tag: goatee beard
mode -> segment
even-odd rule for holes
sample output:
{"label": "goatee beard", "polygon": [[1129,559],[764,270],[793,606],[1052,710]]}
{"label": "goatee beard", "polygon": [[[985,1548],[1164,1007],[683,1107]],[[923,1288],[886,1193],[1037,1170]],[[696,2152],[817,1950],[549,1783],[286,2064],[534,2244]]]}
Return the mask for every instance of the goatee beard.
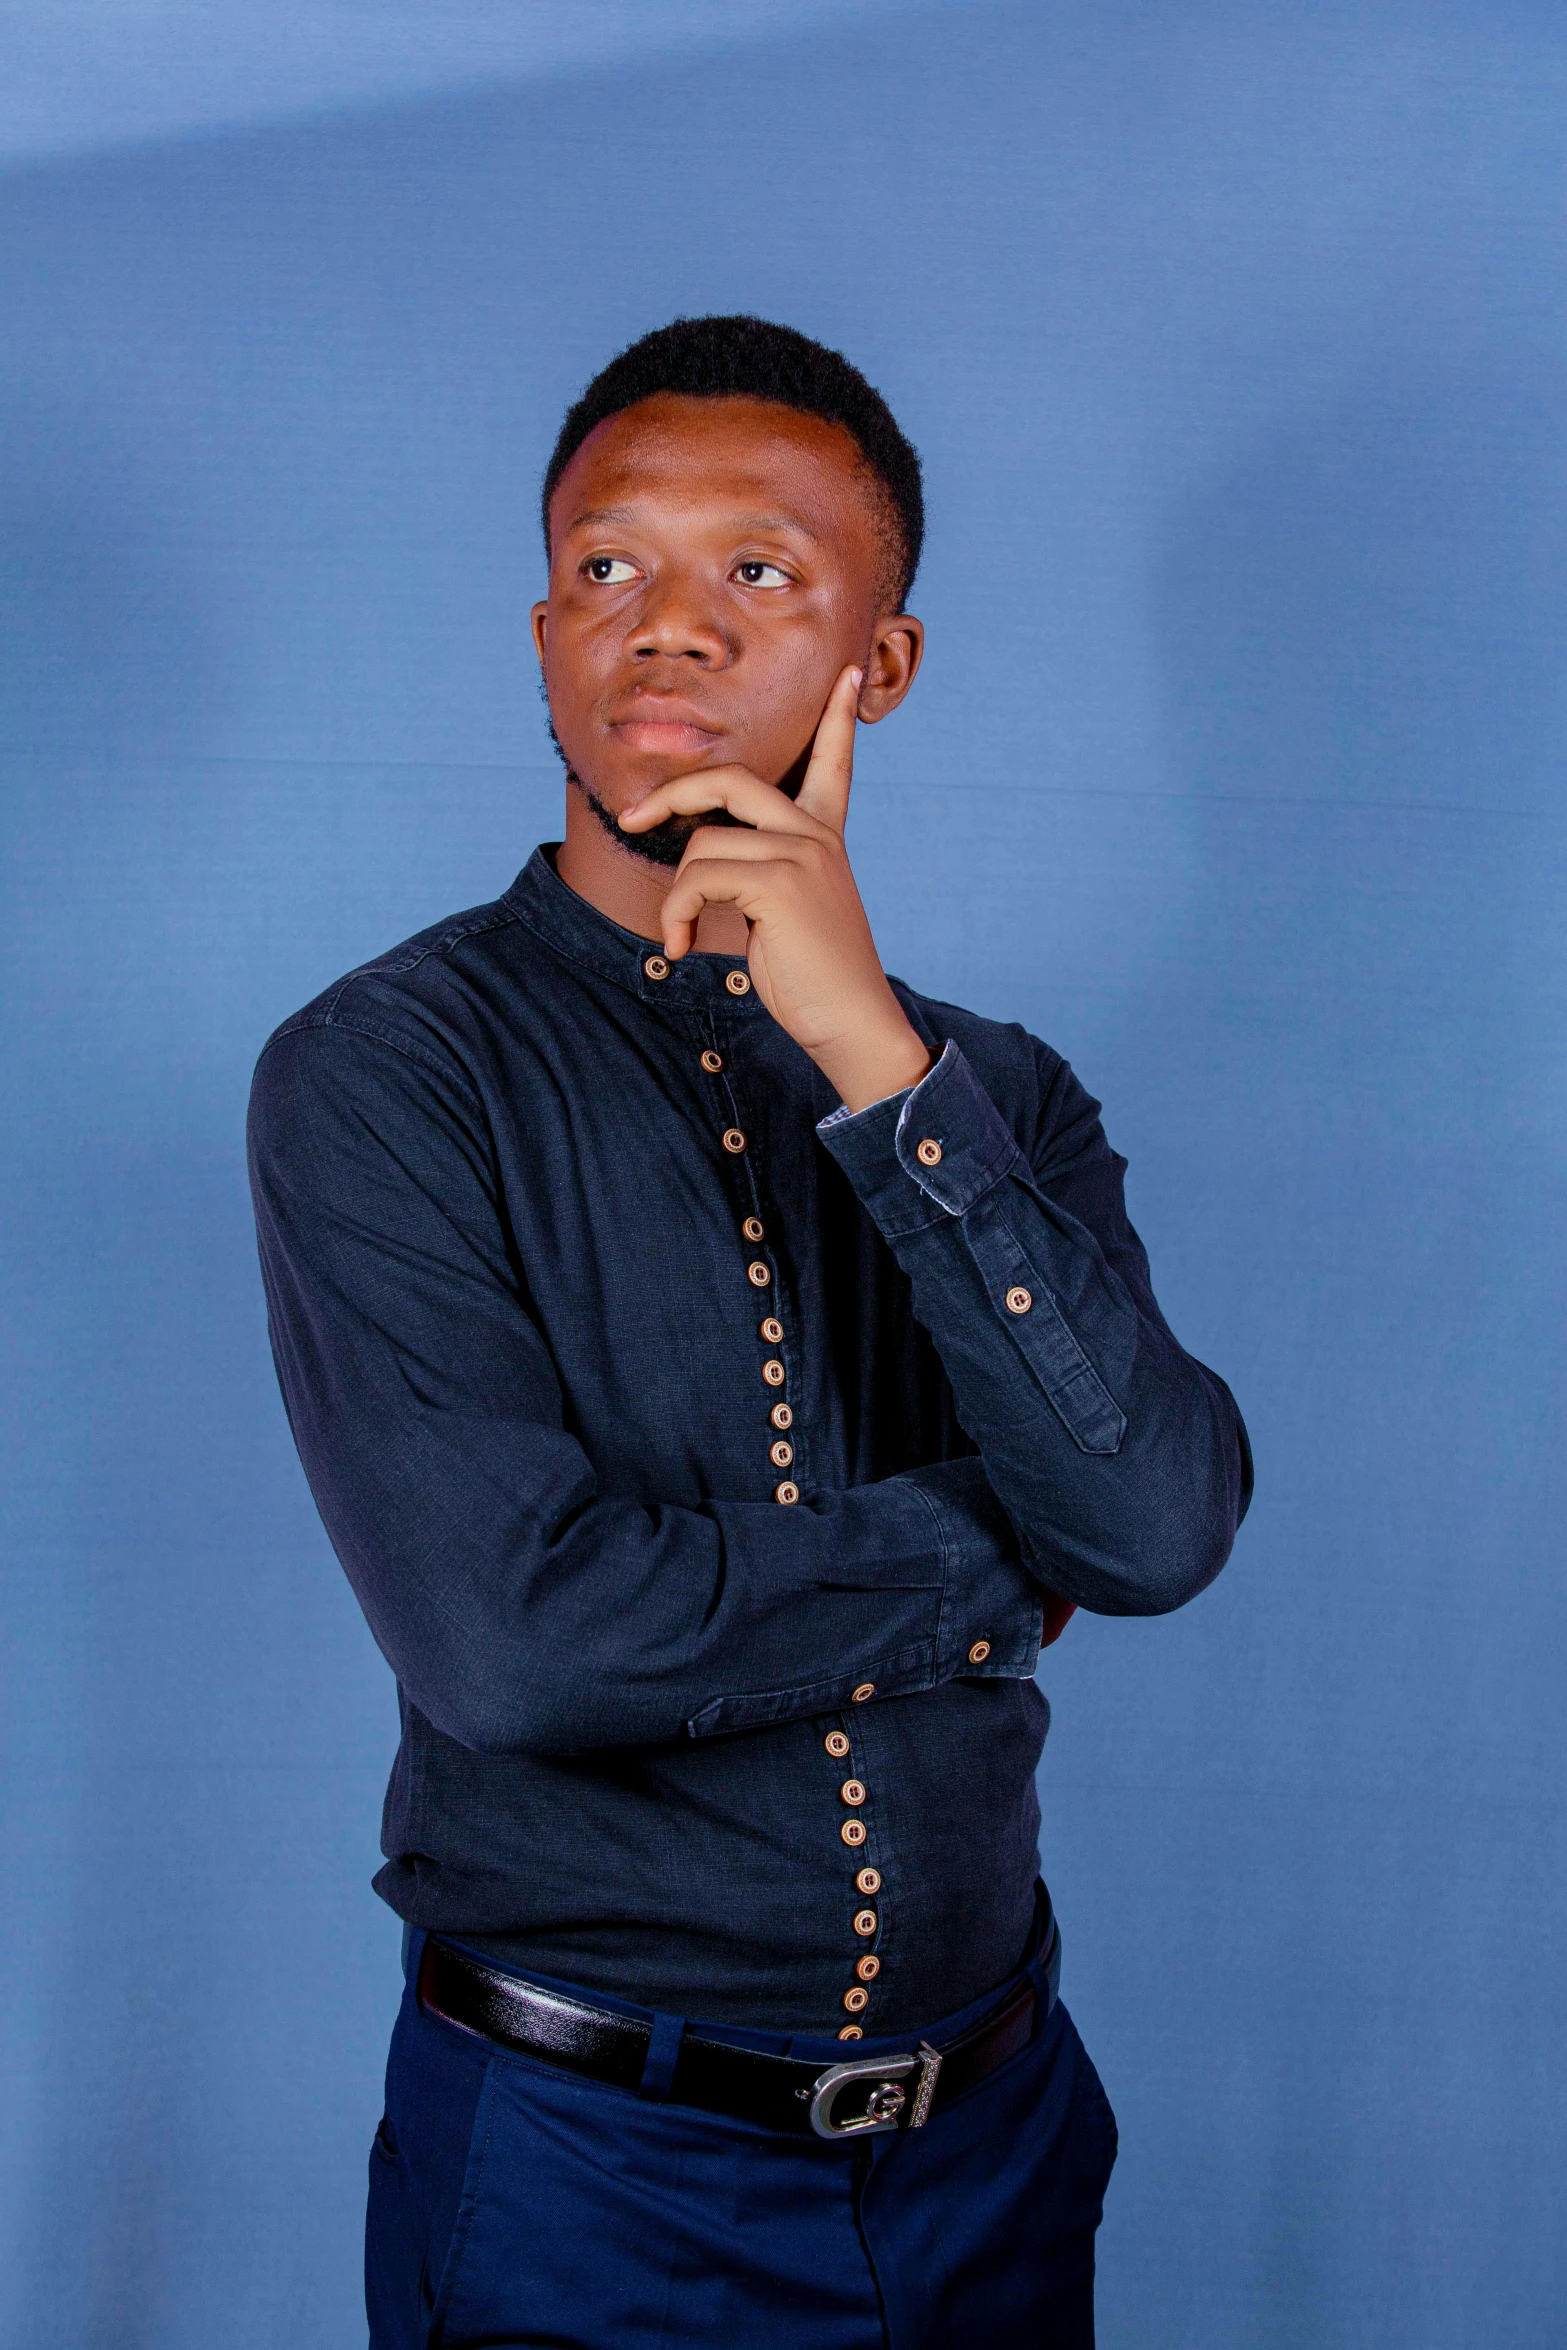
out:
{"label": "goatee beard", "polygon": [[735,827],[739,823],[727,810],[717,809],[692,816],[670,816],[646,832],[628,833],[620,827],[616,812],[609,807],[595,788],[574,770],[555,729],[552,717],[547,720],[552,745],[561,759],[569,784],[578,791],[603,829],[620,849],[654,866],[671,871],[679,867],[692,834],[703,825]]}

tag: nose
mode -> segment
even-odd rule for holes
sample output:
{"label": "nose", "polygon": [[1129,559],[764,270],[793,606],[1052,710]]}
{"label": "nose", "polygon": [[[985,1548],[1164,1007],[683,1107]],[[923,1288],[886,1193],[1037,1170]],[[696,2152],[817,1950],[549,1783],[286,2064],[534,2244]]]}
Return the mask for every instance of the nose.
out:
{"label": "nose", "polygon": [[633,659],[643,662],[664,658],[692,660],[705,669],[723,668],[732,659],[734,648],[728,631],[699,580],[688,574],[670,571],[657,576],[642,599],[626,644]]}

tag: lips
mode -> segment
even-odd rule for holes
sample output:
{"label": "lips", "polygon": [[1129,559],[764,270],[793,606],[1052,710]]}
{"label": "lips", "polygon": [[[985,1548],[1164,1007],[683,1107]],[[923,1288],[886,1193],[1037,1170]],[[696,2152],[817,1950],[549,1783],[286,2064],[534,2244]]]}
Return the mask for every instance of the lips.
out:
{"label": "lips", "polygon": [[611,730],[628,748],[641,753],[698,756],[717,740],[717,732],[685,721],[647,720],[615,721]]}
{"label": "lips", "polygon": [[610,721],[610,731],[630,750],[644,754],[698,757],[718,740],[722,730],[689,704],[649,696],[638,700],[627,713]]}

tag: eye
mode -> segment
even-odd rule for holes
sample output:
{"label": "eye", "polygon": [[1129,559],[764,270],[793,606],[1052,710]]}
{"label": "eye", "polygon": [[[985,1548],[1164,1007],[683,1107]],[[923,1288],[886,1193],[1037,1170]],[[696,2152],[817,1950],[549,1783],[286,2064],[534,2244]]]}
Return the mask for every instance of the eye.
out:
{"label": "eye", "polygon": [[745,586],[769,589],[779,589],[793,584],[790,576],[779,566],[753,558],[738,564],[733,575]]}
{"label": "eye", "polygon": [[583,575],[595,584],[614,585],[626,584],[637,576],[635,566],[624,559],[605,555],[597,555],[586,560],[581,568]]}

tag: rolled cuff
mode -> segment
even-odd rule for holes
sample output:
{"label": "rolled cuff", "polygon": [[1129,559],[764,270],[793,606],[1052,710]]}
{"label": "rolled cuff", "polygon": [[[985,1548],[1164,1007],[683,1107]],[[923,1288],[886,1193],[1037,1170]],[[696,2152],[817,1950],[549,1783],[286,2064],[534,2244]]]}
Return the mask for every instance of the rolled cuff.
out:
{"label": "rolled cuff", "polygon": [[961,1217],[1022,1161],[1022,1152],[956,1043],[949,1041],[934,1067],[916,1086],[853,1113],[841,1108],[817,1125],[818,1136],[840,1165],[883,1234],[890,1239],[912,1233],[946,1217]]}

